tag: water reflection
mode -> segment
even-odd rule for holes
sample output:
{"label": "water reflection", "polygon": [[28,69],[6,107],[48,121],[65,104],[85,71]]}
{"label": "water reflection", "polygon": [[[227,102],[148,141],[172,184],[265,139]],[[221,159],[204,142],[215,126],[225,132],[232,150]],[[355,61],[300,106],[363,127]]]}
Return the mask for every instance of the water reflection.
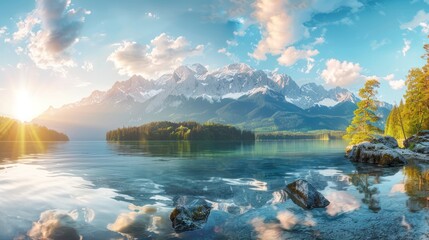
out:
{"label": "water reflection", "polygon": [[356,187],[359,192],[364,194],[364,197],[362,199],[362,203],[363,203],[368,206],[369,209],[374,212],[379,212],[381,209],[379,195],[378,197],[379,192],[378,188],[375,185],[380,183],[380,175],[376,174],[375,175],[365,174],[353,173],[355,174],[351,174],[351,180],[352,184],[356,186]]}
{"label": "water reflection", "polygon": [[33,226],[28,232],[28,236],[32,239],[36,239],[73,240],[77,240],[81,239],[81,237],[76,229],[77,225],[76,221],[78,217],[75,211],[71,213],[53,210],[49,210],[42,213],[39,220],[33,224]]}
{"label": "water reflection", "polygon": [[132,212],[122,213],[117,217],[114,223],[108,224],[107,228],[112,231],[119,233],[128,239],[147,238],[155,238],[160,236],[174,235],[174,231],[173,231],[169,217],[169,213],[171,212],[171,207],[170,209],[153,205],[146,205],[141,207],[130,204],[129,209]]}
{"label": "water reflection", "polygon": [[405,178],[404,181],[404,191],[409,197],[406,204],[409,210],[412,212],[418,211],[424,208],[429,208],[429,170],[427,165],[422,165],[410,164],[412,165],[405,166],[403,170]]}
{"label": "water reflection", "polygon": [[[253,146],[255,142],[247,141],[242,142],[230,141],[198,141],[200,142],[192,141],[146,141],[144,142],[131,142],[109,143],[109,144],[114,150],[127,155],[136,155],[140,154],[153,156],[176,157],[184,157],[208,155],[212,155],[215,151],[217,155],[222,154],[226,154],[229,152],[235,152],[240,150],[240,149]],[[212,150],[216,149],[216,151]]]}
{"label": "water reflection", "polygon": [[48,152],[59,145],[65,143],[61,142],[0,142],[0,162],[7,160],[15,160],[26,155],[35,154],[43,154]]}
{"label": "water reflection", "polygon": [[355,163],[356,172],[350,174],[350,179],[351,183],[355,186],[359,193],[363,193],[362,203],[368,206],[371,211],[376,213],[381,210],[380,201],[380,192],[377,186],[382,183],[382,178],[392,176],[396,174],[400,171],[401,167],[383,167],[371,165],[367,164]]}

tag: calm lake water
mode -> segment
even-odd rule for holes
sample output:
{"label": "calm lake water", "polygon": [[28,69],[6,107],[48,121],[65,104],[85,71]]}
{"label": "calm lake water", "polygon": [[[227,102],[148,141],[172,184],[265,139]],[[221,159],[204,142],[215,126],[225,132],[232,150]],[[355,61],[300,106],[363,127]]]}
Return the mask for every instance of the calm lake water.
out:
{"label": "calm lake water", "polygon": [[[34,143],[23,146],[13,143],[0,143],[0,239],[39,239],[51,233],[68,233],[69,239],[78,239],[80,235],[85,239],[343,239],[429,239],[429,166],[416,163],[403,167],[391,168],[378,168],[354,165],[343,157],[345,143],[341,141],[300,141],[285,141],[259,142],[249,144],[225,142],[220,143],[152,142],[141,144],[134,143],[74,142],[42,145]],[[213,209],[204,229],[177,234],[172,230],[169,214],[173,208],[173,198],[180,195],[203,197],[212,204]],[[300,178],[305,179],[314,185],[331,203],[326,209],[303,210],[290,200],[285,201],[280,191],[286,184]]]}

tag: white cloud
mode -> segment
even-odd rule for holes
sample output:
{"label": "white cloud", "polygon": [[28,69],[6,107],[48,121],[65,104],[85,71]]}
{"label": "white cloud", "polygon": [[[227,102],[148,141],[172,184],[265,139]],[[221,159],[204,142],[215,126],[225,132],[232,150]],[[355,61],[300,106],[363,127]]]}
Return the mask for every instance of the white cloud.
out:
{"label": "white cloud", "polygon": [[17,31],[13,33],[13,39],[17,41],[21,40],[28,36],[31,32],[33,28],[36,24],[40,24],[41,20],[34,15],[37,15],[33,12],[34,13],[30,13],[25,19],[20,21],[16,24],[18,29]]}
{"label": "white cloud", "polygon": [[119,47],[109,56],[107,60],[113,62],[121,75],[141,75],[147,78],[152,78],[168,72],[180,66],[186,58],[201,54],[205,48],[202,44],[195,47],[191,47],[189,42],[185,38],[181,36],[175,39],[163,33],[151,40],[150,45],[143,45],[135,42],[125,41],[116,45]]}
{"label": "white cloud", "polygon": [[379,41],[377,40],[373,40],[370,45],[372,50],[375,50],[389,43],[390,41],[387,39],[383,39]]}
{"label": "white cloud", "polygon": [[20,55],[24,53],[24,48],[20,47],[18,47],[15,49],[15,53],[18,55]]}
{"label": "white cloud", "polygon": [[71,0],[60,0],[56,1],[46,0],[36,0],[36,9],[29,13],[26,19],[22,20],[17,23],[18,30],[12,35],[15,41],[28,40],[28,55],[39,68],[44,69],[51,69],[58,72],[65,73],[67,68],[77,66],[71,58],[68,50],[72,45],[78,41],[79,34],[85,20],[85,16],[91,13],[84,9],[77,9],[71,8]]}
{"label": "white cloud", "polygon": [[326,41],[324,37],[317,37],[313,43],[311,44],[314,45],[319,45],[325,43],[325,41]]}
{"label": "white cloud", "polygon": [[226,50],[226,48],[222,48],[217,51],[217,52],[225,55],[229,57],[232,55],[229,51]]}
{"label": "white cloud", "polygon": [[410,47],[411,41],[410,41],[406,39],[404,39],[404,47],[402,48],[402,52],[403,56],[406,56],[406,54],[410,49]]}
{"label": "white cloud", "polygon": [[257,0],[254,5],[254,17],[259,23],[261,27],[262,38],[251,56],[258,60],[265,60],[267,54],[278,55],[282,53],[286,47],[290,46],[305,37],[309,37],[309,30],[305,25],[311,18],[314,14],[321,13],[329,13],[343,7],[347,7],[356,10],[363,6],[358,0],[337,0],[325,1],[321,0],[307,1],[301,1],[287,0],[283,1],[263,0]]}
{"label": "white cloud", "polygon": [[395,75],[393,74],[389,74],[384,77],[382,78],[385,80],[390,81],[394,79]]}
{"label": "white cloud", "polygon": [[395,80],[389,81],[389,84],[392,89],[397,90],[402,89],[405,85],[405,81],[401,79],[402,80]]}
{"label": "white cloud", "polygon": [[85,61],[81,67],[83,69],[88,72],[93,71],[93,64],[91,62]]}
{"label": "white cloud", "polygon": [[238,42],[235,40],[226,40],[227,45],[230,46],[238,46]]}
{"label": "white cloud", "polygon": [[421,10],[417,12],[417,13],[413,18],[411,21],[401,24],[400,27],[402,29],[407,29],[411,31],[418,27],[421,27],[422,32],[427,33],[425,34],[429,33],[429,24],[428,26],[429,20],[429,13],[427,13],[423,10]]}
{"label": "white cloud", "polygon": [[345,61],[342,62],[336,59],[329,59],[326,63],[326,69],[322,70],[321,76],[325,81],[325,83],[330,85],[337,86],[345,86],[360,78],[362,69],[358,63],[349,62]]}
{"label": "white cloud", "polygon": [[387,81],[388,81],[389,85],[393,90],[397,90],[402,89],[405,85],[405,81],[403,79],[395,80],[395,75],[393,74],[389,74],[382,78],[383,79]]}
{"label": "white cloud", "polygon": [[311,49],[305,50],[301,50],[297,49],[294,47],[288,47],[281,55],[277,60],[280,65],[287,66],[291,66],[295,64],[299,60],[303,59],[307,60],[307,69],[305,72],[307,73],[313,68],[314,64],[314,59],[311,57],[318,55],[320,51]]}
{"label": "white cloud", "polygon": [[160,19],[158,15],[154,13],[151,12],[147,12],[146,14],[145,12],[145,16],[152,19],[156,19],[156,20]]}
{"label": "white cloud", "polygon": [[0,28],[0,37],[2,37],[7,34],[7,29],[9,29],[5,26],[1,27]]}

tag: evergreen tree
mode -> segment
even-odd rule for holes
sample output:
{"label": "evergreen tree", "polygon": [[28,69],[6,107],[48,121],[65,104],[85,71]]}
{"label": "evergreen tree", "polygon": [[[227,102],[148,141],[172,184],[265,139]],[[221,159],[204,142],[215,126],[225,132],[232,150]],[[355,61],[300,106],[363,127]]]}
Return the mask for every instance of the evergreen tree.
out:
{"label": "evergreen tree", "polygon": [[359,94],[361,101],[357,104],[358,108],[354,112],[354,118],[353,118],[350,126],[346,130],[347,134],[343,137],[351,142],[349,144],[355,144],[359,143],[363,141],[367,141],[371,140],[374,134],[378,134],[382,132],[382,130],[372,124],[379,120],[379,118],[376,114],[377,108],[377,101],[376,96],[377,92],[376,88],[380,87],[379,86],[379,82],[375,79],[367,80],[363,88],[359,90]]}
{"label": "evergreen tree", "polygon": [[425,66],[425,67],[421,69],[417,68],[411,69],[408,74],[406,83],[407,89],[405,96],[405,100],[404,117],[406,119],[408,127],[408,134],[411,135],[416,133],[423,129],[429,129],[429,95],[428,91],[429,87],[428,77],[429,71],[425,71],[424,69],[429,70],[429,66]]}

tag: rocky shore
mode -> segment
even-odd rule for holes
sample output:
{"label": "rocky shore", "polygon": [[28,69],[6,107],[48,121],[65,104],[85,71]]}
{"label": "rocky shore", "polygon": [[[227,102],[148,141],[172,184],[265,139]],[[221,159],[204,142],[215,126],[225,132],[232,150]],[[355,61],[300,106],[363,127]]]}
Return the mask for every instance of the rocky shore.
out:
{"label": "rocky shore", "polygon": [[429,130],[424,130],[408,138],[404,142],[404,148],[399,148],[397,140],[389,136],[375,136],[374,139],[368,142],[364,142],[354,145],[348,146],[346,150],[346,157],[354,162],[358,162],[375,164],[383,166],[394,166],[403,165],[410,161],[427,161],[429,164]]}

